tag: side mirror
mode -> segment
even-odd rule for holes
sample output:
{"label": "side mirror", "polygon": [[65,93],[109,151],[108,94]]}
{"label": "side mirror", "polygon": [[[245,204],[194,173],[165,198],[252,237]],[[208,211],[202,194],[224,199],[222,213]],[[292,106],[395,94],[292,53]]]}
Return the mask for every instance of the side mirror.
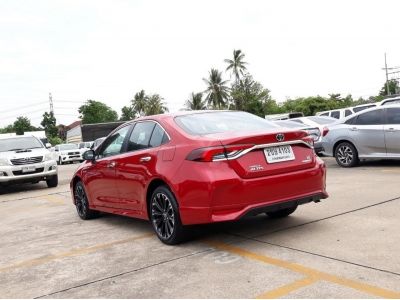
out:
{"label": "side mirror", "polygon": [[45,146],[48,150],[50,148],[53,146],[49,143],[46,143]]}
{"label": "side mirror", "polygon": [[90,161],[94,161],[95,159],[95,152],[92,150],[88,150],[84,152],[82,158],[85,160]]}

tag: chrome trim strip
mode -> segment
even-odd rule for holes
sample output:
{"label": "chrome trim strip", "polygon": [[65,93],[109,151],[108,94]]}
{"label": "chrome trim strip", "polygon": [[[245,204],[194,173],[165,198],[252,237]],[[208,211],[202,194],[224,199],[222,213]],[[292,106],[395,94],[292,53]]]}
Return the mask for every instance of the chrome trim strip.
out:
{"label": "chrome trim strip", "polygon": [[218,159],[212,160],[215,161],[222,161],[238,159],[240,157],[256,149],[266,148],[271,147],[282,146],[286,145],[303,144],[312,149],[314,148],[314,147],[302,140],[291,140],[293,141],[279,142],[275,143],[265,144],[256,145],[252,147],[242,151],[236,155],[228,158]]}

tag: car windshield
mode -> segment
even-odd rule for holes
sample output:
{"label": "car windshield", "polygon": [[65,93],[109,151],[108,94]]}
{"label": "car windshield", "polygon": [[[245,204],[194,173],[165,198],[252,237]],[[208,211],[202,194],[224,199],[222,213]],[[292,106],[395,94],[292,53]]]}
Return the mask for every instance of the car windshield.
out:
{"label": "car windshield", "polygon": [[65,145],[60,145],[60,150],[71,150],[78,149],[78,145],[74,144],[63,144]]}
{"label": "car windshield", "polygon": [[273,123],[257,116],[244,112],[206,112],[208,113],[203,113],[180,116],[175,118],[176,123],[186,132],[192,135],[204,135],[216,133],[232,132],[254,130],[258,130],[274,128],[277,127]]}
{"label": "car windshield", "polygon": [[14,138],[0,139],[0,152],[13,151],[29,149],[38,148],[43,148],[43,146],[39,140],[33,137],[22,137],[20,138]]}
{"label": "car windshield", "polygon": [[324,125],[333,123],[337,121],[337,120],[333,118],[323,117],[313,116],[309,116],[311,117],[307,117],[307,118],[316,123],[320,125]]}

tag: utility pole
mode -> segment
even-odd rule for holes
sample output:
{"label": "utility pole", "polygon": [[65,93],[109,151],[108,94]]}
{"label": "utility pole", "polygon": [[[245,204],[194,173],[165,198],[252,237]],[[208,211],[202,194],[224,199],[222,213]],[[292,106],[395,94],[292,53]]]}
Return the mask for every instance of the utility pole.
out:
{"label": "utility pole", "polygon": [[52,95],[53,94],[49,93],[49,101],[50,107],[50,111],[54,116],[54,109],[53,104]]}
{"label": "utility pole", "polygon": [[387,65],[386,54],[385,52],[385,69],[386,77],[386,81],[387,95],[389,95],[390,97],[391,93],[389,87],[388,71]]}

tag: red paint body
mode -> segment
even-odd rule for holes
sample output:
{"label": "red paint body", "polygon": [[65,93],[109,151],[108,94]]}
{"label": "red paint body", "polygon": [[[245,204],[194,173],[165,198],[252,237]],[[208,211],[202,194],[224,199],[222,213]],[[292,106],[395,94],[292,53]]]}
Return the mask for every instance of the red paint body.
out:
{"label": "red paint body", "polygon": [[[312,149],[301,143],[292,145],[296,160],[271,164],[267,162],[262,148],[251,151],[236,159],[205,162],[187,160],[188,155],[196,149],[214,146],[219,147],[233,145],[265,145],[276,143],[276,133],[285,133],[285,141],[299,140],[309,141],[305,132],[278,129],[250,132],[212,134],[204,136],[192,136],[179,127],[174,120],[175,115],[170,114],[141,118],[130,122],[133,124],[138,121],[153,120],[159,123],[169,135],[170,141],[158,147],[135,151],[83,163],[76,172],[71,182],[71,191],[77,179],[82,181],[87,193],[91,209],[145,219],[149,219],[147,210],[148,188],[153,181],[164,182],[174,194],[178,202],[181,220],[184,225],[225,221],[238,219],[251,210],[256,208],[313,196],[326,199],[325,181],[326,171],[323,161],[317,157]],[[249,171],[252,165],[262,166],[263,170]],[[151,160],[147,162],[140,162],[140,158],[151,156]],[[110,168],[110,162],[116,167]]]}

